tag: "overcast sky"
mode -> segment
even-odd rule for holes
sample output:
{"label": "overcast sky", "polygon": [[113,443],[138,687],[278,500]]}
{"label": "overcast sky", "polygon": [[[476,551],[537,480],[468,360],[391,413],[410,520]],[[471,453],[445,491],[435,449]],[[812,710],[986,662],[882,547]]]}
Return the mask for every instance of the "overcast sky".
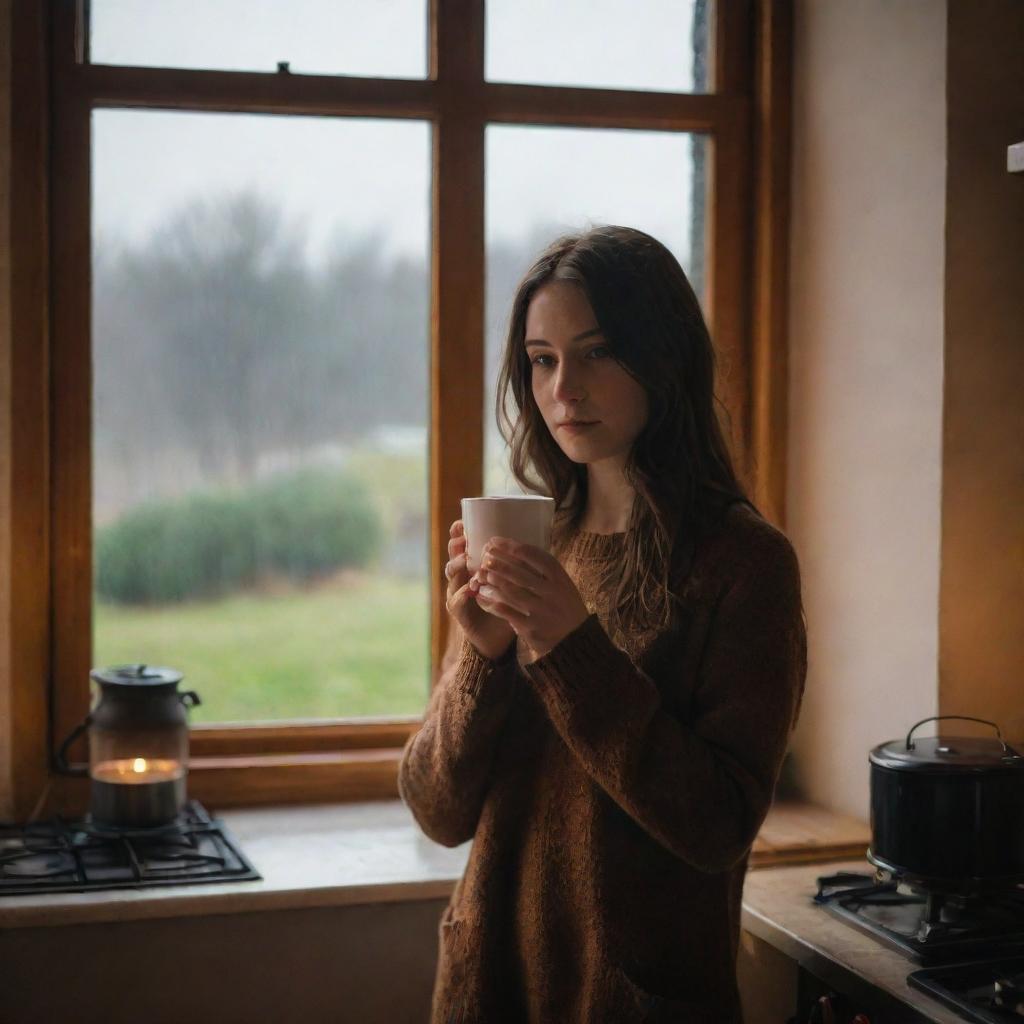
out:
{"label": "overcast sky", "polygon": [[[421,122],[138,111],[97,111],[94,121],[94,214],[99,244],[142,242],[155,225],[188,199],[254,189],[275,200],[309,233],[308,257],[316,263],[328,246],[375,233],[390,252],[426,257],[428,243],[430,126]],[[273,71],[279,61],[290,61],[292,73],[331,73],[416,78],[426,74],[425,0],[177,0],[169,5],[147,0],[92,0],[92,60],[104,63]],[[486,130],[486,227],[488,240],[524,240],[538,223],[577,227],[592,222],[625,223],[655,234],[683,259],[689,244],[690,137],[670,133],[494,126]],[[486,72],[489,80],[679,90],[692,88],[690,41],[693,0],[487,0]]]}

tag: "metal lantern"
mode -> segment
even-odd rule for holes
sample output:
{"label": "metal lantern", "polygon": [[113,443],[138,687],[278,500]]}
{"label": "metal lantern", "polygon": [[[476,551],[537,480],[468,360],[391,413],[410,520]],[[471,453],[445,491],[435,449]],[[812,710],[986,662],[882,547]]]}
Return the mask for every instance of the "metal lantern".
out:
{"label": "metal lantern", "polygon": [[188,761],[188,709],[201,701],[194,691],[177,692],[183,674],[171,668],[133,664],[95,670],[89,674],[99,687],[99,697],[91,712],[63,744],[57,760],[66,769],[65,750],[87,728],[89,737],[90,819],[98,825],[126,828],[145,828],[169,824],[175,820],[185,804]]}

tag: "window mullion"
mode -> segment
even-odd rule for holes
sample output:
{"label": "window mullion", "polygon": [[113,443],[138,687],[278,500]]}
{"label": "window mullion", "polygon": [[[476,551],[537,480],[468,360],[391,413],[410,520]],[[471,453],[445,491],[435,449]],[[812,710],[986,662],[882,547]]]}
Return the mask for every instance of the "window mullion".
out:
{"label": "window mullion", "polygon": [[484,219],[483,0],[430,0],[430,69],[438,83],[439,109],[434,128],[432,198],[432,289],[430,471],[431,487],[430,550],[432,675],[435,679],[447,641],[448,619],[445,604],[446,581],[443,572],[451,521],[460,515],[460,497],[481,493],[483,482],[484,309]]}
{"label": "window mullion", "polygon": [[744,98],[699,94],[688,94],[497,83],[487,83],[484,88],[485,116],[491,122],[669,131],[713,132],[720,122],[734,116],[746,102]]}
{"label": "window mullion", "polygon": [[95,106],[146,107],[182,110],[319,115],[430,118],[435,110],[436,83],[426,80],[377,79],[349,76],[319,76],[228,71],[77,65],[66,70],[71,89]]}
{"label": "window mullion", "polygon": [[439,81],[459,82],[468,87],[474,84],[482,84],[484,75],[484,0],[429,0],[429,76]]}

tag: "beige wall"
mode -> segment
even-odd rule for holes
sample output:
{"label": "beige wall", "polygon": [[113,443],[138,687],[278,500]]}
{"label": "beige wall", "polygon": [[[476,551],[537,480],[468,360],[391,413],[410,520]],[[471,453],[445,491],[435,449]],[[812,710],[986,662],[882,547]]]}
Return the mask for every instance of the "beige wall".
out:
{"label": "beige wall", "polygon": [[1024,4],[1017,0],[954,0],[950,7],[948,83],[949,114],[946,261],[946,366],[944,428],[942,563],[940,631],[940,706],[943,714],[967,714],[999,721],[1007,735],[1024,749],[1024,175],[1006,172],[1006,146],[1024,140]]}
{"label": "beige wall", "polygon": [[864,818],[868,817],[868,751],[937,709],[938,613],[942,412],[946,105],[946,3],[942,0],[796,1],[790,316],[790,414],[787,529],[801,557],[809,633],[809,671],[803,715],[793,745],[796,780],[807,797]]}

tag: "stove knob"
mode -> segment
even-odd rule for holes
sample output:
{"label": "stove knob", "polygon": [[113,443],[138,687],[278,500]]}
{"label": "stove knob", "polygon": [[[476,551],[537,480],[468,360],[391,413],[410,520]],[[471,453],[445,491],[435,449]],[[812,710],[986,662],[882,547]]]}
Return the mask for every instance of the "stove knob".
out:
{"label": "stove knob", "polygon": [[837,1024],[837,1020],[832,998],[829,996],[821,996],[813,1006],[809,1020],[809,1024]]}

